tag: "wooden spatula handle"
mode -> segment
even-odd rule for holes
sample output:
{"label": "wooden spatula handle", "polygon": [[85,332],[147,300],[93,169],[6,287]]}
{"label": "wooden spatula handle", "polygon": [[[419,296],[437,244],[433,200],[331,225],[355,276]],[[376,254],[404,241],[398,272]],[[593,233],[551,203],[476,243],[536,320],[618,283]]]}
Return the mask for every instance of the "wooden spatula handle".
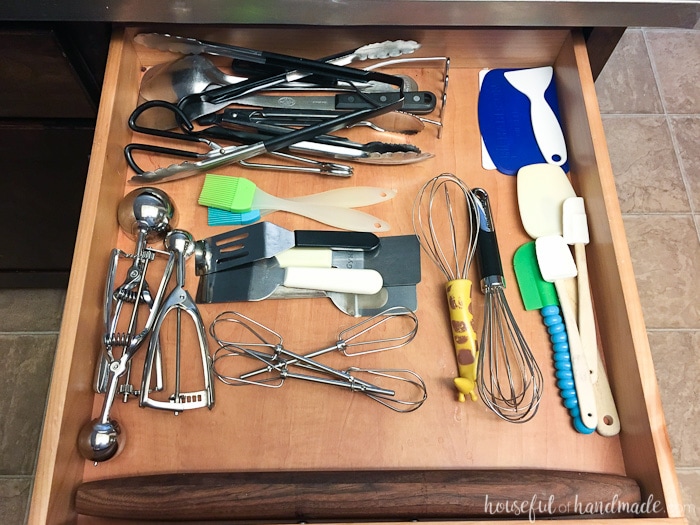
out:
{"label": "wooden spatula handle", "polygon": [[77,490],[75,502],[77,513],[110,518],[176,520],[218,519],[223,520],[282,520],[292,522],[319,520],[437,519],[479,517],[512,517],[517,513],[525,520],[531,507],[537,518],[566,515],[580,515],[592,511],[597,514],[616,513],[627,504],[641,501],[640,491],[636,482],[630,478],[605,474],[536,470],[447,470],[443,471],[396,471],[189,473],[108,479],[84,483]]}

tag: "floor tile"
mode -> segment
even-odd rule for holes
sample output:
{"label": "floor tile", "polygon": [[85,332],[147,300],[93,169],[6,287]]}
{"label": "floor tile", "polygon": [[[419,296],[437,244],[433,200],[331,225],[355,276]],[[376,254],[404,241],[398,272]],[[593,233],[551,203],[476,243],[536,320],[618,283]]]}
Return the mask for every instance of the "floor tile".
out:
{"label": "floor tile", "polygon": [[34,467],[44,413],[53,360],[57,339],[56,335],[0,335],[0,350],[3,362],[3,372],[0,376],[0,475],[9,475],[32,474]]}
{"label": "floor tile", "polygon": [[667,113],[674,114],[700,114],[700,32],[691,30],[664,31],[651,29],[645,31],[646,38],[649,45],[650,56],[656,69],[660,93]]}
{"label": "floor tile", "polygon": [[600,108],[602,113],[629,113],[658,114],[663,113],[663,108],[644,40],[643,32],[639,29],[627,29],[595,83]]}
{"label": "floor tile", "polygon": [[645,320],[647,328],[700,328],[700,298],[697,292],[697,284],[700,280],[700,244],[690,215],[628,215],[623,217]]}
{"label": "floor tile", "polygon": [[684,513],[689,525],[700,525],[700,469],[683,469],[678,472],[678,476],[681,487],[682,496],[684,505]]}
{"label": "floor tile", "polygon": [[680,158],[680,162],[684,171],[693,208],[696,212],[700,212],[700,116],[696,115],[694,116],[684,116],[672,117],[670,120],[671,130],[676,140]]}
{"label": "floor tile", "polygon": [[0,289],[0,332],[33,331],[55,331],[59,330],[65,296],[65,290],[57,289]]}
{"label": "floor tile", "polygon": [[679,165],[675,155],[672,139],[665,116],[603,116],[603,122],[622,213],[677,212],[689,212],[690,208]]}
{"label": "floor tile", "polygon": [[0,477],[0,523],[8,525],[16,525],[24,523],[31,491],[31,478],[26,478]]}
{"label": "floor tile", "polygon": [[674,458],[677,467],[700,466],[700,411],[700,405],[696,401],[700,395],[700,390],[697,379],[700,375],[700,330],[684,331],[652,331],[648,335],[660,390],[662,402]]}

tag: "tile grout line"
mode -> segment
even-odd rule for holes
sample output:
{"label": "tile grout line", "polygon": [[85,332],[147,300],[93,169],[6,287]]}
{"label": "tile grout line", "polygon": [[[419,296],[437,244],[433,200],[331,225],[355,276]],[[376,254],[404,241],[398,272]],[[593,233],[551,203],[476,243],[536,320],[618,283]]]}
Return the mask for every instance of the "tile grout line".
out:
{"label": "tile grout line", "polygon": [[659,75],[657,67],[656,60],[647,36],[647,32],[648,28],[642,28],[642,37],[650,63],[654,79],[662,107],[665,120],[671,139],[675,157],[678,164],[681,177],[684,187],[695,231],[699,242],[700,242],[700,228],[697,221],[693,219],[697,212],[694,205],[689,178],[680,152],[680,148],[672,122],[673,116],[668,112],[666,102],[659,79]]}

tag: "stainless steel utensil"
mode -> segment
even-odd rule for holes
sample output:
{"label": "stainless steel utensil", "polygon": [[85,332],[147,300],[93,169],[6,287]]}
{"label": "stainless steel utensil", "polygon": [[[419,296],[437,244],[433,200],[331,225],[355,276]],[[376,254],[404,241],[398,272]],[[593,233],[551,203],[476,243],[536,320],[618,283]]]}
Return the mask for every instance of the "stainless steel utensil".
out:
{"label": "stainless steel utensil", "polygon": [[377,248],[380,242],[377,236],[368,232],[305,230],[290,231],[267,221],[258,223],[226,232],[195,242],[195,265],[197,276],[225,270],[244,265],[258,260],[272,257],[295,246],[310,247],[327,247],[333,249],[368,251]]}
{"label": "stainless steel utensil", "polygon": [[[117,218],[120,227],[128,236],[136,241],[135,253],[131,255],[118,250],[113,250],[108,275],[103,309],[105,327],[104,342],[104,351],[98,362],[95,377],[94,391],[105,394],[108,390],[109,364],[115,360],[114,347],[127,347],[138,331],[138,315],[142,305],[153,309],[153,299],[146,277],[146,273],[149,262],[155,258],[156,252],[148,249],[146,244],[163,238],[177,222],[176,211],[168,195],[160,189],[147,187],[135,190],[126,195],[118,205]],[[132,260],[126,279],[120,286],[115,288],[114,281],[120,257]],[[123,382],[118,388],[126,403],[130,395],[138,395],[130,381],[131,366],[129,362]],[[128,304],[132,304],[129,324],[126,333],[118,333],[118,326],[124,307]]]}
{"label": "stainless steel utensil", "polygon": [[[165,237],[165,245],[175,261],[176,284],[164,301],[156,316],[146,358],[139,401],[141,406],[172,411],[176,413],[186,410],[206,407],[212,409],[214,402],[214,393],[211,372],[211,358],[209,354],[206,331],[199,311],[193,299],[185,288],[185,260],[194,253],[194,240],[190,233],[183,230],[173,230]],[[148,386],[150,382],[157,352],[160,351],[159,336],[165,319],[174,310],[176,314],[177,326],[175,357],[175,382],[174,391],[166,401],[151,399]],[[202,366],[203,386],[201,390],[185,392],[181,391],[181,329],[183,312],[187,314],[194,323]],[[170,280],[173,265],[164,278],[165,282]]]}
{"label": "stainless steel utensil", "polygon": [[[338,370],[323,364],[313,358],[338,350],[349,356],[356,356],[403,347],[412,341],[418,329],[418,320],[414,313],[404,308],[388,310],[340,332],[335,344],[303,355],[285,349],[282,336],[273,330],[238,312],[225,312],[217,317],[210,327],[210,333],[220,346],[214,355],[213,369],[217,377],[224,383],[230,385],[254,385],[276,388],[281,387],[287,379],[292,378],[340,387],[360,393],[397,412],[410,412],[419,408],[427,398],[425,383],[414,371],[402,369],[367,369],[356,367]],[[233,357],[250,357],[263,364],[263,368],[248,372],[235,374],[224,367],[224,359],[230,365]],[[374,328],[389,323],[398,326],[398,332],[378,339],[367,338]],[[385,386],[376,385],[361,378],[362,374],[373,380],[381,381]],[[227,330],[226,336],[222,332],[224,322]]]}
{"label": "stainless steel utensil", "polygon": [[477,260],[481,278],[481,289],[485,295],[483,324],[477,368],[477,389],[484,404],[503,420],[514,423],[523,423],[532,419],[538,410],[543,388],[543,377],[536,360],[509,307],[505,293],[505,284],[495,229],[488,196],[485,190],[479,188],[472,190],[477,200],[480,217],[477,247]]}
{"label": "stainless steel utensil", "polygon": [[413,208],[413,227],[422,247],[432,261],[441,271],[447,281],[445,286],[454,346],[459,374],[454,381],[459,394],[457,399],[464,403],[467,395],[476,401],[476,371],[478,355],[476,336],[472,326],[471,301],[471,282],[468,278],[468,272],[475,252],[479,227],[479,215],[475,212],[478,205],[474,196],[467,184],[453,174],[444,173],[427,181],[418,192]]}
{"label": "stainless steel utensil", "polygon": [[[169,230],[176,213],[169,198],[163,191],[152,188],[140,188],[126,196],[120,204],[118,213],[120,226],[130,235],[137,235],[136,255],[125,254],[119,250],[113,250],[105,294],[105,326],[103,367],[106,372],[105,395],[100,415],[82,427],[78,437],[78,450],[82,456],[96,463],[112,459],[120,450],[121,429],[118,423],[109,416],[115,397],[120,393],[119,384],[122,377],[126,374],[133,356],[150,334],[166,287],[167,279],[163,278],[155,296],[144,293],[147,288],[145,278],[148,262],[155,257],[155,252],[146,246],[147,241]],[[134,259],[128,273],[127,280],[121,287],[115,290],[114,283],[118,261],[121,256]],[[118,318],[125,303],[134,303],[127,333],[116,333]],[[142,329],[137,329],[137,312],[141,303],[149,305],[150,312]],[[174,260],[170,256],[166,269],[166,276],[172,267]],[[136,393],[128,384],[123,390],[126,396],[130,393]],[[115,347],[122,347],[121,355],[117,357],[114,353]],[[98,372],[98,389],[103,383],[100,370]],[[159,347],[156,340],[154,344],[154,359]],[[150,382],[143,385],[146,390],[150,387]]]}

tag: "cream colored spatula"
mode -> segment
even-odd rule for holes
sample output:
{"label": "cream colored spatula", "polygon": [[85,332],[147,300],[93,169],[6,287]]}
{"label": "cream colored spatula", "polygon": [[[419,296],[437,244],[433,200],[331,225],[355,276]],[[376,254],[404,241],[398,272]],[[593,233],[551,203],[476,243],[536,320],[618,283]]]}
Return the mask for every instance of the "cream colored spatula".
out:
{"label": "cream colored spatula", "polygon": [[565,285],[565,279],[576,277],[577,271],[575,263],[568,246],[561,235],[545,235],[537,238],[535,242],[537,260],[543,280],[554,283],[559,298],[560,306],[566,327],[569,341],[569,348],[576,391],[581,413],[581,420],[586,427],[596,429],[598,421],[595,393],[590,375],[589,368],[584,355],[573,306]]}
{"label": "cream colored spatula", "polygon": [[562,211],[564,202],[567,198],[576,197],[576,193],[562,168],[551,164],[542,163],[525,166],[517,172],[517,192],[520,215],[525,230],[532,239],[548,235],[562,235],[563,227]]}
{"label": "cream colored spatula", "polygon": [[[565,172],[558,166],[543,163],[525,166],[518,171],[517,178],[517,191],[520,214],[522,223],[527,233],[534,239],[549,235],[563,235],[564,225],[564,202],[577,197],[575,192]],[[589,335],[590,324],[579,325],[585,355],[592,381],[596,383],[598,374],[597,359],[597,345],[590,346],[585,343],[591,340]],[[570,297],[576,297],[576,283],[571,280]],[[579,275],[584,274],[588,288],[587,272],[579,270]],[[595,325],[593,325],[593,340],[595,341]],[[585,306],[584,302],[579,302],[579,307]],[[584,330],[588,331],[584,337]]]}

